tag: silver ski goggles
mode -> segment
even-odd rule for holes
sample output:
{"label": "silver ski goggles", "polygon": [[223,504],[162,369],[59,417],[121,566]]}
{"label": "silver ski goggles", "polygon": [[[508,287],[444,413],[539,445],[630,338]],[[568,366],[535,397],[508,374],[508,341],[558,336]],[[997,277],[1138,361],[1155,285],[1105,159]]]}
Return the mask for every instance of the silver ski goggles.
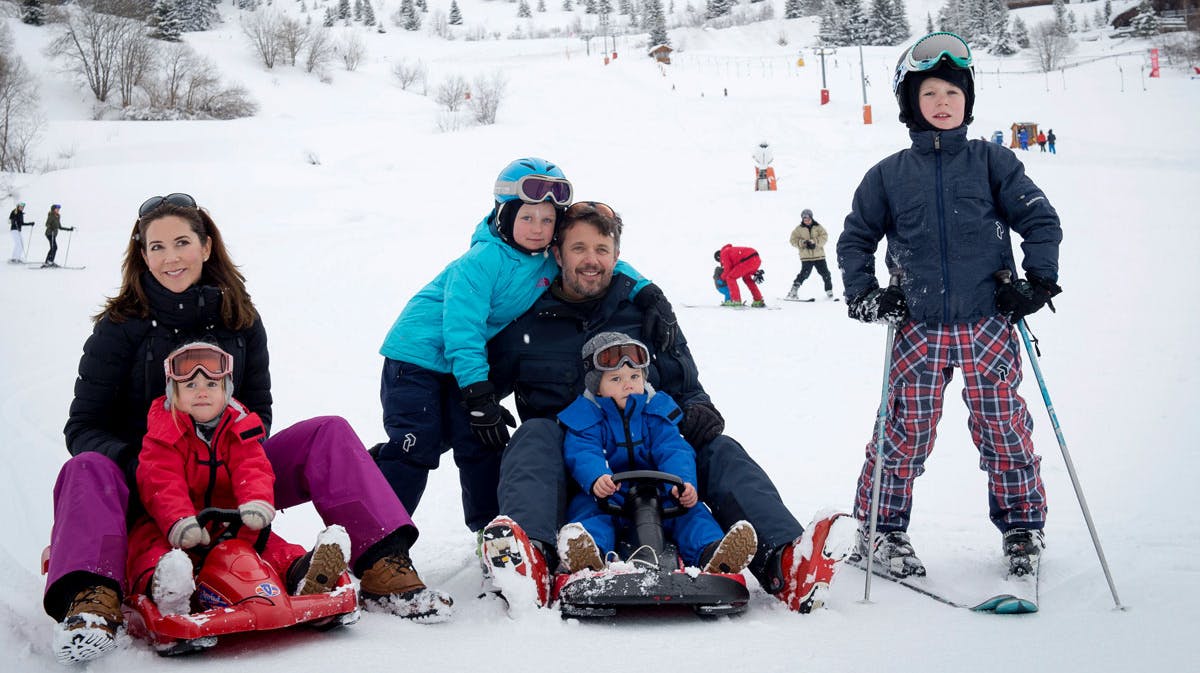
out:
{"label": "silver ski goggles", "polygon": [[611,371],[616,370],[626,364],[637,369],[643,369],[649,366],[650,358],[647,346],[636,340],[630,339],[629,341],[610,345],[595,352],[591,357],[590,362],[593,368],[600,371]]}
{"label": "silver ski goggles", "polygon": [[184,193],[172,193],[165,196],[155,196],[148,199],[138,208],[138,218],[144,217],[165,203],[180,207],[187,207],[194,208],[198,207],[197,203],[193,197]]}
{"label": "silver ski goggles", "polygon": [[537,175],[526,175],[515,181],[498,181],[495,185],[494,192],[496,196],[515,196],[524,202],[534,204],[549,200],[558,206],[567,206],[572,202],[573,190],[571,183],[567,179]]}
{"label": "silver ski goggles", "polygon": [[906,70],[912,72],[921,72],[935,68],[944,58],[957,68],[970,69],[973,63],[970,49],[967,43],[956,34],[947,32],[936,32],[921,38],[909,49],[902,63]]}

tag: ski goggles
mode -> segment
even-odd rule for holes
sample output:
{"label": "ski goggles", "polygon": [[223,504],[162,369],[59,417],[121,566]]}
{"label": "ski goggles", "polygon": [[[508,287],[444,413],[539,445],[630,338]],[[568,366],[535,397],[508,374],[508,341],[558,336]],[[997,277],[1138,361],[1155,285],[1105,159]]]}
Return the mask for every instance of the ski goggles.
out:
{"label": "ski goggles", "polygon": [[495,196],[515,196],[527,203],[539,203],[548,200],[559,206],[567,206],[572,202],[573,190],[571,183],[563,178],[557,178],[539,175],[526,175],[515,181],[496,181],[494,192]]}
{"label": "ski goggles", "polygon": [[190,380],[197,372],[202,373],[211,380],[218,380],[232,374],[233,360],[232,356],[218,347],[206,344],[192,344],[180,348],[168,355],[164,362],[165,376],[172,381],[182,382]]}
{"label": "ski goggles", "polygon": [[909,49],[902,61],[905,70],[912,72],[921,72],[935,68],[944,59],[948,60],[953,66],[964,69],[972,68],[972,56],[968,44],[956,34],[947,32],[936,32],[921,38]]}
{"label": "ski goggles", "polygon": [[142,203],[138,210],[138,217],[141,218],[147,215],[164,204],[172,205],[182,207],[189,207],[193,208],[197,207],[197,203],[193,197],[187,194],[181,193],[172,193],[165,196],[155,196],[148,199]]}
{"label": "ski goggles", "polygon": [[620,219],[612,208],[606,204],[600,202],[590,201],[579,201],[570,206],[565,213],[566,218],[571,219],[575,219],[589,216],[593,214],[598,214],[605,217],[619,221]]}
{"label": "ski goggles", "polygon": [[590,361],[594,369],[602,371],[614,371],[626,364],[637,369],[643,369],[649,366],[650,358],[649,353],[646,346],[637,340],[630,339],[627,341],[610,345],[596,351],[592,356]]}

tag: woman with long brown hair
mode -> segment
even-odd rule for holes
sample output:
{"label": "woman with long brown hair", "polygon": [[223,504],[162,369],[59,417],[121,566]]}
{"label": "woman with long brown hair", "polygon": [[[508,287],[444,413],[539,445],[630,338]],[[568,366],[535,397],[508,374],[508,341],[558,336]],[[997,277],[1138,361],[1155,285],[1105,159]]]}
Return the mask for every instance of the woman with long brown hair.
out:
{"label": "woman with long brown hair", "polygon": [[[71,457],[61,470],[54,490],[54,519],[44,608],[60,624],[55,631],[54,652],[64,662],[88,660],[114,648],[121,621],[120,600],[132,578],[125,578],[128,513],[140,503],[131,490],[150,403],[164,393],[163,360],[176,347],[196,340],[214,344],[233,355],[232,385],[240,402],[260,416],[269,434],[272,402],[266,332],[237,267],[233,264],[215,221],[190,195],[177,193],[149,198],[140,208],[125,254],[120,290],[95,318],[95,329],[84,345],[65,434]],[[275,474],[275,507],[287,507],[310,501],[327,524],[340,524],[351,534],[351,566],[360,578],[364,603],[404,616],[437,622],[449,617],[451,601],[447,594],[426,588],[411,565],[407,549],[418,534],[410,518],[344,418],[327,416],[300,422],[264,440],[264,448]]]}

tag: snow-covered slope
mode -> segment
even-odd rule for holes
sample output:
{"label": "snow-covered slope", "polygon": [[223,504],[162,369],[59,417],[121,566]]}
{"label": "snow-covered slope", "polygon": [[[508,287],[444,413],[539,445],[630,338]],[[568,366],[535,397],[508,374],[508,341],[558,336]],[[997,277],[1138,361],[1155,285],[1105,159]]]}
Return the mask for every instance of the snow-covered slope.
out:
{"label": "snow-covered slope", "polygon": [[[57,169],[9,178],[36,222],[55,201],[71,227],[69,260],[88,269],[48,273],[0,265],[0,459],[0,510],[4,517],[0,546],[0,647],[13,671],[60,670],[48,652],[51,622],[42,612],[38,557],[49,536],[51,492],[65,453],[61,431],[89,318],[117,285],[119,262],[137,205],[150,195],[181,191],[195,195],[223,228],[271,334],[276,427],[317,414],[344,414],[368,445],[383,438],[378,399],[379,341],[405,301],[466,245],[474,223],[488,211],[494,174],[513,157],[539,154],[562,164],[581,198],[611,202],[628,222],[621,255],[660,283],[677,304],[713,302],[711,252],[725,242],[757,246],[766,262],[768,299],[783,295],[800,265],[786,238],[805,206],[837,237],[853,191],[867,167],[908,143],[887,90],[896,49],[865,49],[875,123],[864,127],[857,50],[843,50],[826,65],[832,104],[819,107],[820,68],[811,56],[797,69],[795,48],[812,43],[812,20],[679,34],[689,45],[666,70],[651,63],[631,44],[607,67],[578,40],[447,42],[402,32],[364,33],[369,57],[357,72],[334,70],[329,85],[292,68],[260,69],[227,10],[226,26],[187,40],[250,90],[263,107],[257,117],[230,122],[91,122],[88,100],[52,70],[39,51],[53,28],[32,29],[9,19],[19,51],[39,74],[48,126],[40,151]],[[673,667],[687,670],[1106,671],[1187,668],[1200,563],[1200,527],[1191,515],[1196,452],[1200,322],[1190,289],[1197,247],[1200,82],[1174,70],[1142,85],[1140,55],[1100,61],[1059,75],[995,75],[997,62],[981,59],[974,131],[983,136],[1017,121],[1036,121],[1059,136],[1059,154],[1022,153],[1029,173],[1057,206],[1065,227],[1059,312],[1033,316],[1048,382],[1128,612],[1115,613],[1030,371],[1025,380],[1051,500],[1040,614],[1002,619],[947,608],[885,583],[874,583],[872,604],[862,604],[862,573],[845,570],[826,611],[794,615],[756,588],[746,616],[715,621],[637,618],[601,625],[564,622],[549,612],[510,621],[495,604],[474,599],[479,581],[472,535],[463,526],[453,465],[436,471],[416,519],[423,533],[413,555],[425,581],[454,593],[459,613],[449,625],[421,626],[370,613],[349,630],[230,641],[198,659],[163,662],[138,643],[87,667],[93,671],[148,671],[190,665],[213,671],[442,670]],[[885,331],[848,320],[842,303],[816,303],[759,313],[679,308],[679,318],[729,430],[775,478],[787,504],[802,522],[823,505],[848,506],[878,401]],[[987,498],[955,384],[950,388],[936,452],[918,485],[912,536],[932,573],[978,575],[999,559],[999,536],[987,521]],[[431,78],[505,70],[510,86],[496,125],[439,134],[434,102],[395,85],[390,64],[419,56],[430,64]],[[761,139],[774,146],[780,190],[754,194],[750,153]],[[307,545],[319,527],[311,508],[282,513],[280,532]],[[1146,45],[1082,44],[1100,55]],[[46,254],[39,225],[30,258]],[[465,12],[512,4],[463,2]],[[312,395],[311,375],[324,379],[322,395]],[[781,27],[791,34],[791,47],[776,44]]]}

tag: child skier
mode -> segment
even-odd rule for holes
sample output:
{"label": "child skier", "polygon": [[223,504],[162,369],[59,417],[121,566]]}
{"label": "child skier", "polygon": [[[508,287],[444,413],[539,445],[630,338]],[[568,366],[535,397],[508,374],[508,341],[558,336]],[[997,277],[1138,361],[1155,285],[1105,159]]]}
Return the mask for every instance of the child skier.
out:
{"label": "child skier", "polygon": [[832,278],[825,259],[824,246],[828,239],[828,232],[813,217],[812,209],[803,209],[801,223],[794,228],[790,237],[790,244],[799,250],[802,267],[787,295],[787,299],[797,299],[798,289],[815,268],[823,280],[826,299],[833,299]]}
{"label": "child skier", "polygon": [[[213,344],[194,342],[173,351],[164,363],[167,382],[166,395],[152,403],[135,476],[146,513],[130,527],[128,563],[129,592],[149,594],[163,614],[189,614],[194,585],[192,560],[183,550],[211,543],[209,532],[198,524],[195,514],[204,507],[236,508],[246,529],[257,532],[270,524],[276,514],[273,505],[274,474],[260,442],[266,435],[261,419],[232,397],[233,357]],[[332,525],[319,534],[312,553],[271,533],[262,556],[285,580],[290,594],[305,595],[332,591],[348,564],[351,540],[342,526]]]}
{"label": "child skier", "polygon": [[715,267],[713,275],[714,284],[716,289],[723,297],[723,302],[727,302],[731,301],[731,297],[728,285],[722,277],[724,270],[722,266],[719,265]]}
{"label": "child skier", "polygon": [[[971,433],[988,476],[991,522],[1003,533],[1003,548],[1013,574],[1030,573],[1043,546],[1046,496],[1031,438],[1032,421],[1017,388],[1022,378],[1016,322],[1045,305],[1062,290],[1057,284],[1059,246],[1062,235],[1059,218],[1042,191],[1025,175],[1022,163],[1005,147],[966,138],[975,97],[970,49],[958,35],[938,31],[919,39],[899,60],[893,85],[902,120],[909,128],[913,146],[888,157],[869,170],[857,190],[837,246],[850,316],[861,321],[891,323],[897,328],[889,377],[889,414],[882,440],[883,463],[876,538],[866,540],[876,445],[869,441],[857,489],[855,513],[861,524],[860,553],[873,553],[875,561],[895,577],[926,574],[907,535],[912,507],[912,487],[932,447],[945,389],[956,366],[961,368]],[[1009,231],[1020,234],[1026,278],[998,286],[993,277],[998,270],[1015,271]],[[903,276],[898,287],[879,288],[875,273],[875,250],[886,236],[888,269]]]}
{"label": "child skier", "polygon": [[743,306],[738,281],[739,279],[745,283],[753,298],[751,307],[764,308],[766,304],[756,283],[761,281],[762,277],[760,273],[761,260],[757,251],[749,247],[736,247],[726,243],[722,248],[714,253],[714,259],[722,265],[721,279],[726,283],[730,294],[730,299],[724,302],[722,306]]}
{"label": "child skier", "polygon": [[[752,560],[757,548],[757,537],[751,524],[743,520],[734,524],[724,536],[708,508],[698,502],[695,453],[676,429],[682,414],[671,396],[654,390],[643,376],[651,360],[646,345],[619,332],[602,332],[586,342],[581,351],[586,366],[585,392],[557,416],[565,427],[564,456],[567,469],[583,490],[570,501],[566,517],[570,522],[559,531],[558,554],[569,572],[603,569],[605,555],[615,550],[618,541],[613,517],[601,511],[594,499],[614,496],[621,490],[611,477],[615,470],[655,469],[678,475],[685,481],[684,488],[672,487],[671,494],[689,510],[683,516],[663,522],[665,531],[676,539],[684,563],[711,572],[738,573]],[[657,567],[659,561],[649,547],[640,547],[628,560]]]}

